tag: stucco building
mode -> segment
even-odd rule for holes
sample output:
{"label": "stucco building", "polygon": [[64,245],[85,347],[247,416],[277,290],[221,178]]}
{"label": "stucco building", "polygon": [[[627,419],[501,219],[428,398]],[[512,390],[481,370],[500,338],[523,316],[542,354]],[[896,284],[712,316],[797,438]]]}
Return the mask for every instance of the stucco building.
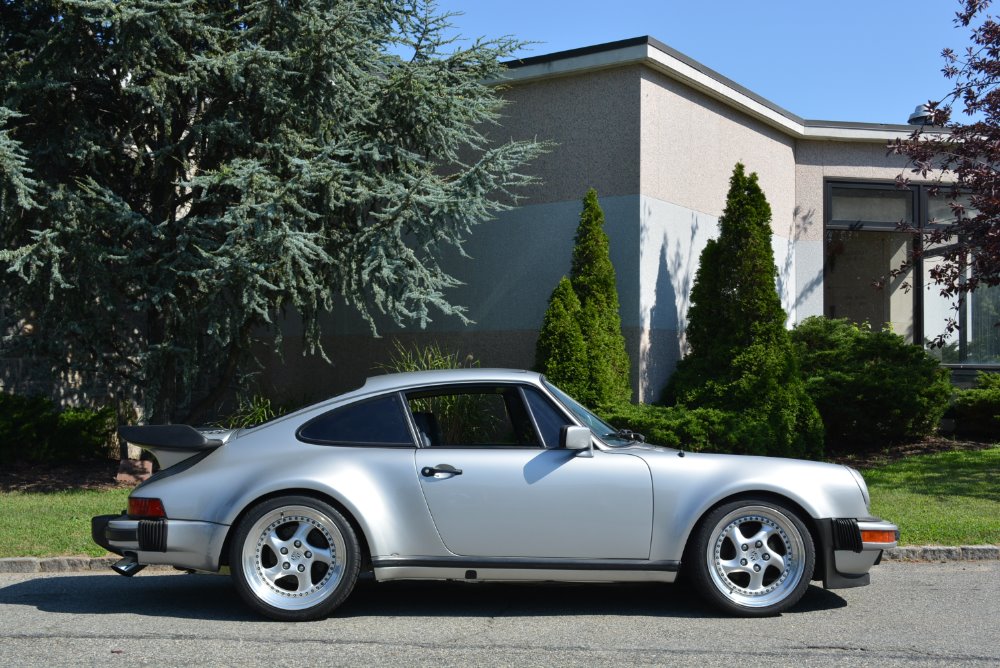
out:
{"label": "stucco building", "polygon": [[[544,185],[531,189],[517,207],[474,229],[466,249],[472,260],[449,256],[446,267],[465,284],[449,294],[453,302],[467,306],[472,326],[443,316],[422,332],[383,327],[384,339],[372,339],[366,326],[350,312],[335,317],[330,329],[336,367],[314,376],[315,363],[288,352],[281,373],[310,378],[329,391],[353,384],[371,372],[373,362],[385,359],[395,338],[406,344],[435,341],[447,349],[473,354],[488,366],[531,367],[535,342],[551,290],[569,269],[573,238],[586,189],[596,187],[607,221],[636,399],[653,401],[684,350],[684,333],[689,294],[702,248],[716,232],[733,166],[739,161],[756,174],[773,210],[773,239],[779,290],[791,324],[820,313],[888,326],[915,342],[940,334],[950,307],[929,287],[924,266],[893,279],[889,272],[901,263],[914,237],[896,230],[901,219],[920,226],[952,216],[948,203],[931,198],[925,186],[897,189],[894,179],[906,168],[903,158],[887,155],[887,141],[909,135],[913,126],[804,120],[648,36],[511,62],[502,93],[510,102],[495,138],[535,138],[556,141],[555,148],[531,166]],[[964,328],[938,356],[965,369],[997,362],[1000,349],[995,293],[983,290],[963,310]],[[901,101],[900,115],[905,118],[909,101]]]}

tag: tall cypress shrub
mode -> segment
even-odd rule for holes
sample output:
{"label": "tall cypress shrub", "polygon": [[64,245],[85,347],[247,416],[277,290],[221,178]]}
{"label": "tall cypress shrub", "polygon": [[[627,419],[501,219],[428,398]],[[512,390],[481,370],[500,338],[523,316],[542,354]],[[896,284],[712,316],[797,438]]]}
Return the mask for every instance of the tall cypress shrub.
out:
{"label": "tall cypress shrub", "polygon": [[586,194],[576,236],[571,268],[570,280],[581,305],[581,326],[587,347],[590,405],[608,405],[631,401],[630,363],[621,329],[615,270],[610,258],[609,239],[603,228],[605,217],[598,201],[596,190],[591,187]]}
{"label": "tall cypress shrub", "polygon": [[680,362],[665,391],[665,400],[691,407],[701,407],[740,412],[746,418],[740,422],[738,441],[747,453],[814,456],[822,450],[823,427],[818,413],[807,393],[797,365],[789,334],[785,327],[786,316],[776,290],[776,270],[771,243],[771,210],[754,173],[747,175],[742,164],[735,165],[717,240],[710,240],[702,254],[691,295],[687,332],[690,353]]}
{"label": "tall cypress shrub", "polygon": [[564,277],[551,297],[536,349],[536,368],[588,406],[609,406],[631,400],[630,363],[621,329],[615,271],[610,259],[608,235],[603,230],[605,218],[594,189],[589,189],[583,201],[583,207],[576,235],[569,281]]}
{"label": "tall cypress shrub", "polygon": [[568,278],[563,277],[551,295],[536,347],[536,369],[572,396],[584,402],[589,396],[587,347],[581,329],[581,306]]}

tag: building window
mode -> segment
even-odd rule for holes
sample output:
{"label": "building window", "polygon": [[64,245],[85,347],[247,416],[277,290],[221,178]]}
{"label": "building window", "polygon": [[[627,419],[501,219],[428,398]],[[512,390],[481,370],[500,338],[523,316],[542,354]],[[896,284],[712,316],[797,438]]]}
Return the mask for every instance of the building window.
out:
{"label": "building window", "polygon": [[[928,187],[917,185],[900,190],[894,183],[863,183],[827,181],[825,193],[826,228],[824,256],[824,312],[827,317],[844,318],[879,329],[888,328],[912,342],[923,342],[932,354],[948,365],[1000,366],[1000,288],[980,288],[963,298],[956,313],[953,300],[941,296],[939,289],[930,278],[930,271],[948,247],[925,248],[915,265],[904,272],[897,272],[912,251],[922,243],[920,235],[901,229],[900,222],[919,232],[954,220],[948,197],[933,195]],[[944,333],[948,318],[956,318],[960,328],[945,337],[945,347],[932,347],[931,343]]]}

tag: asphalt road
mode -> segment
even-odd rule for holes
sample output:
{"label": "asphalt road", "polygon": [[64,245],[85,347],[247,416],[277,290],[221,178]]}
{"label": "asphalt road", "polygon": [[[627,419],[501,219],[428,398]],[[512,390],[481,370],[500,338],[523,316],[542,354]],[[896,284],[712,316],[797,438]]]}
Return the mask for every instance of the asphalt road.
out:
{"label": "asphalt road", "polygon": [[843,665],[1000,665],[1000,561],[935,563],[886,563],[876,568],[870,587],[831,592],[813,586],[794,610],[779,617],[755,620],[722,618],[696,601],[686,587],[663,585],[517,585],[420,583],[362,584],[334,618],[312,623],[288,624],[255,619],[241,604],[227,577],[144,572],[130,580],[119,576],[89,573],[0,575],[0,666],[160,665],[317,666],[321,665],[396,666],[724,665],[728,667],[764,664],[814,666]]}

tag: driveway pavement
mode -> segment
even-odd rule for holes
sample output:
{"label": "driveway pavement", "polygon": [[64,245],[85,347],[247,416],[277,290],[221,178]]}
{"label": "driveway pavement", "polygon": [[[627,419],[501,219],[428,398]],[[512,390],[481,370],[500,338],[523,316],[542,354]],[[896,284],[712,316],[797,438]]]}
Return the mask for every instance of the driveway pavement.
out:
{"label": "driveway pavement", "polygon": [[930,563],[885,563],[875,569],[871,587],[830,592],[813,586],[796,609],[777,618],[753,620],[724,618],[697,602],[685,587],[662,585],[520,585],[416,583],[362,584],[334,618],[312,623],[290,624],[260,620],[244,609],[227,577],[146,572],[131,579],[89,572],[0,574],[0,666],[260,665],[432,666],[697,665],[793,664],[806,666],[849,665],[1000,665],[1000,625],[997,621],[997,602],[1000,598],[1000,561]]}

